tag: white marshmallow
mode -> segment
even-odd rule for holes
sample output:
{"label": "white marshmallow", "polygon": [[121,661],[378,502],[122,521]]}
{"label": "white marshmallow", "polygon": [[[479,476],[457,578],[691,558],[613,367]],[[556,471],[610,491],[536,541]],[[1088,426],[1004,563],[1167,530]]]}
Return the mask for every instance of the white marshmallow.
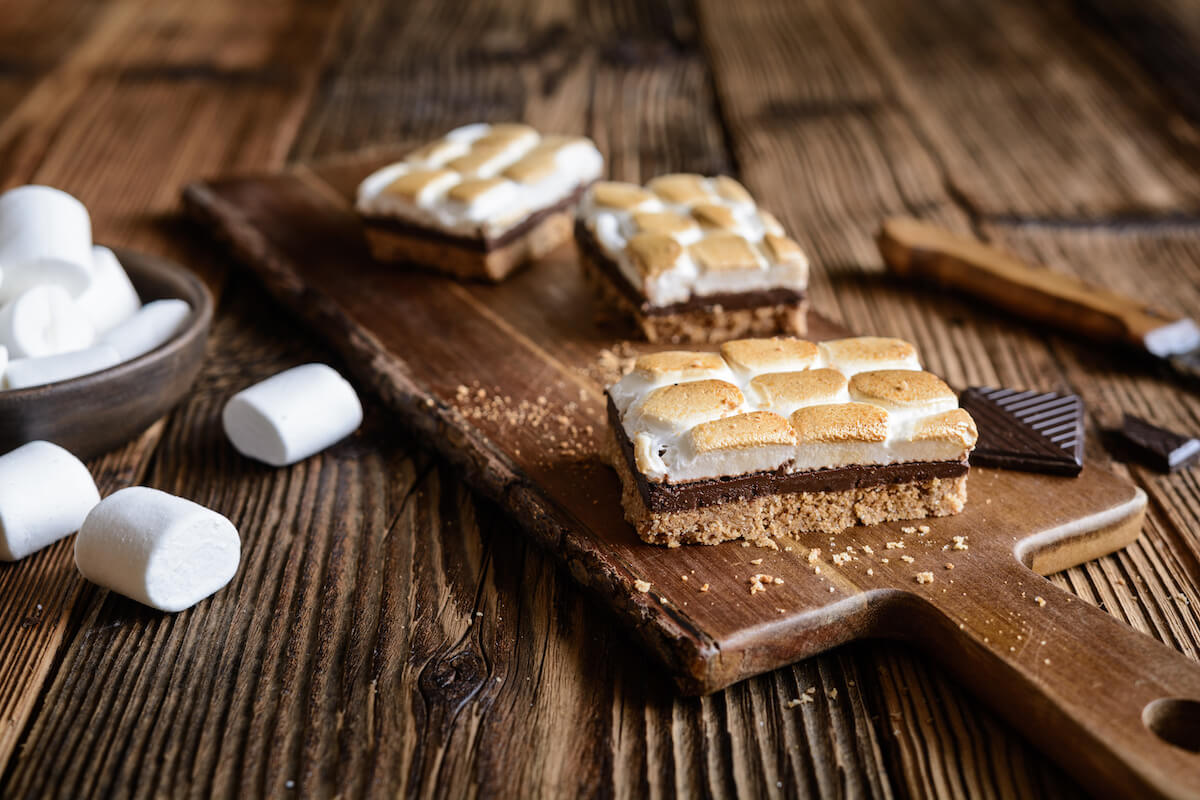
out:
{"label": "white marshmallow", "polygon": [[6,345],[14,358],[34,358],[81,350],[95,343],[96,334],[93,326],[64,288],[57,285],[43,285],[28,289],[0,309],[0,344]]}
{"label": "white marshmallow", "polygon": [[63,538],[79,529],[85,518],[101,499],[94,481],[85,465],[65,449],[46,441],[32,441],[0,457],[0,559],[8,561],[19,560]]}
{"label": "white marshmallow", "polygon": [[120,363],[121,359],[117,351],[110,346],[101,344],[84,350],[44,357],[15,359],[9,362],[3,376],[5,388],[14,390],[47,384],[97,372]]}
{"label": "white marshmallow", "polygon": [[174,613],[190,607],[224,587],[235,576],[240,560],[240,540],[236,528],[226,517],[194,502],[148,487],[130,487],[114,493],[95,506],[83,522],[75,542],[75,565],[86,579],[151,607]]}
{"label": "white marshmallow", "polygon": [[89,214],[83,204],[69,194],[50,187],[31,185],[16,188],[0,195],[0,269],[5,274],[0,289],[0,303],[6,302],[32,287],[47,284],[59,285],[76,297],[88,287],[92,273],[92,232]]}
{"label": "white marshmallow", "polygon": [[223,409],[224,430],[233,445],[241,454],[274,466],[285,466],[309,457],[342,439],[358,428],[363,416],[361,404],[352,386],[333,369],[324,364],[312,363],[289,369],[250,387],[233,396]]}
{"label": "white marshmallow", "polygon": [[186,301],[175,299],[152,301],[141,308],[136,314],[109,331],[101,338],[101,342],[115,348],[123,361],[130,360],[153,350],[170,340],[183,326],[192,309]]}
{"label": "white marshmallow", "polygon": [[91,283],[76,301],[83,314],[88,318],[98,335],[103,335],[136,314],[141,307],[139,296],[114,253],[109,248],[97,245],[93,249],[94,266]]}

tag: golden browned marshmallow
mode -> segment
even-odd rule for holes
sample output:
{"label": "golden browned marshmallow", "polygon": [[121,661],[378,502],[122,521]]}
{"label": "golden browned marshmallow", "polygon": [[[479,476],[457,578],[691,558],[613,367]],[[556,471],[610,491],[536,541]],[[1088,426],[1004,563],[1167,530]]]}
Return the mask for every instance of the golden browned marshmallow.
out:
{"label": "golden browned marshmallow", "polygon": [[877,403],[886,407],[901,408],[917,408],[936,404],[940,401],[956,400],[957,396],[944,381],[931,373],[915,370],[880,370],[859,373],[850,378],[849,389],[852,399]]}
{"label": "golden browned marshmallow", "polygon": [[805,261],[806,257],[803,251],[795,241],[785,236],[779,236],[772,233],[765,233],[764,240],[768,251],[774,261],[780,263]]}
{"label": "golden browned marshmallow", "polygon": [[817,405],[834,403],[842,399],[847,383],[846,377],[834,369],[806,369],[801,371],[779,372],[759,375],[751,380],[750,385],[767,406],[783,408],[793,408],[798,405]]}
{"label": "golden browned marshmallow", "polygon": [[760,257],[745,239],[735,234],[723,233],[715,233],[691,245],[689,249],[692,255],[703,268],[712,271],[749,270],[761,268]]}
{"label": "golden browned marshmallow", "polygon": [[767,233],[779,236],[785,236],[785,231],[782,225],[774,215],[764,209],[758,208],[757,212],[763,223],[764,229]]}
{"label": "golden browned marshmallow", "polygon": [[903,340],[894,338],[865,336],[826,341],[821,345],[831,366],[838,367],[840,363],[861,364],[889,364],[906,361],[916,361],[917,353],[913,345]]}
{"label": "golden browned marshmallow", "polygon": [[410,162],[443,161],[461,154],[467,149],[463,143],[444,139],[438,139],[424,145],[409,153],[404,160]]}
{"label": "golden browned marshmallow", "polygon": [[698,454],[724,450],[730,450],[779,445],[794,445],[796,441],[795,431],[785,418],[767,411],[753,411],[706,422],[695,426],[689,434],[693,451]]}
{"label": "golden browned marshmallow", "polygon": [[399,196],[414,202],[426,193],[438,191],[443,188],[453,185],[457,180],[458,176],[455,172],[445,169],[416,169],[401,175],[385,187],[384,193]]}
{"label": "golden browned marshmallow", "polygon": [[655,201],[655,196],[650,192],[637,185],[629,183],[608,181],[601,181],[593,185],[593,199],[597,205],[629,211],[642,207]]}
{"label": "golden browned marshmallow", "polygon": [[674,267],[683,254],[683,247],[674,239],[663,234],[642,232],[631,237],[627,245],[627,250],[633,262],[643,276],[652,277],[668,271]]}
{"label": "golden browned marshmallow", "polygon": [[810,406],[798,409],[792,414],[791,423],[796,432],[798,443],[873,442],[885,442],[888,434],[888,413],[878,406],[853,402]]}
{"label": "golden browned marshmallow", "polygon": [[927,417],[919,421],[913,431],[912,437],[913,441],[941,441],[963,445],[966,449],[973,448],[978,438],[978,432],[975,422],[966,410],[957,408],[945,412]]}
{"label": "golden browned marshmallow", "polygon": [[669,202],[678,204],[687,205],[708,200],[711,196],[705,187],[703,176],[696,174],[681,173],[660,176],[648,182],[647,188]]}
{"label": "golden browned marshmallow", "polygon": [[503,173],[506,177],[518,182],[528,184],[536,183],[552,175],[557,170],[557,163],[553,152],[544,152],[535,150],[520,159],[505,169]]}
{"label": "golden browned marshmallow", "polygon": [[691,208],[692,214],[701,224],[707,227],[730,230],[737,227],[737,221],[730,207],[715,203],[698,203]]}
{"label": "golden browned marshmallow", "polygon": [[639,356],[634,363],[633,371],[648,380],[679,380],[702,376],[722,369],[725,365],[720,356],[714,353],[686,351],[664,351]]}
{"label": "golden browned marshmallow", "polygon": [[713,184],[718,195],[731,202],[743,204],[754,204],[753,198],[740,182],[728,176],[721,175],[713,178]]}
{"label": "golden browned marshmallow", "polygon": [[451,188],[447,195],[453,200],[468,204],[483,195],[506,183],[502,178],[487,178],[485,179],[467,179]]}
{"label": "golden browned marshmallow", "polygon": [[448,162],[446,166],[465,175],[473,175],[496,171],[511,157],[512,151],[508,145],[494,145],[482,146],[478,144],[474,144],[469,152]]}
{"label": "golden browned marshmallow", "polygon": [[708,379],[664,386],[650,392],[638,411],[642,419],[654,423],[675,426],[690,426],[725,415],[739,408],[745,402],[742,393],[735,385],[722,380]]}
{"label": "golden browned marshmallow", "polygon": [[634,212],[633,220],[638,230],[653,233],[657,233],[673,237],[678,237],[700,230],[695,220],[674,212],[667,211],[663,212]]}
{"label": "golden browned marshmallow", "polygon": [[473,149],[497,146],[503,147],[516,146],[532,146],[539,138],[538,132],[533,128],[527,125],[518,123],[493,124],[487,133],[472,143]]}
{"label": "golden browned marshmallow", "polygon": [[724,343],[721,347],[721,354],[730,365],[749,372],[768,372],[772,370],[806,370],[817,360],[819,352],[817,345],[810,341],[789,337],[762,338],[734,340]]}

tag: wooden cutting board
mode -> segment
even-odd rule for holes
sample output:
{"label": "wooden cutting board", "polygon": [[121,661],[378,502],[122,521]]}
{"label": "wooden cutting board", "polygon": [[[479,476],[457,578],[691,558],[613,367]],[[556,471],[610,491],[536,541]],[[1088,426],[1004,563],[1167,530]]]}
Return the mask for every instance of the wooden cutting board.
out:
{"label": "wooden cutting board", "polygon": [[[855,528],[836,535],[802,535],[774,550],[730,544],[669,549],[643,544],[622,518],[617,478],[596,456],[605,423],[602,384],[617,377],[620,359],[652,348],[624,343],[593,323],[590,299],[569,246],[498,286],[464,284],[370,260],[350,202],[355,185],[389,156],[381,152],[282,174],[193,184],[184,192],[188,209],[212,228],[277,297],[338,348],[360,384],[370,387],[441,455],[462,467],[469,482],[504,508],[611,606],[688,693],[707,693],[857,638],[903,638],[928,651],[1086,784],[1098,790],[1152,791],[1163,795],[1200,793],[1200,757],[1159,737],[1198,747],[1190,723],[1200,726],[1200,706],[1166,698],[1200,698],[1200,672],[1190,661],[1039,577],[1121,548],[1138,537],[1146,501],[1142,491],[1100,468],[1086,467],[1077,479],[973,468],[966,512],[946,519]],[[846,334],[815,313],[810,319],[813,339]],[[751,595],[751,576],[759,572],[783,580]]]}

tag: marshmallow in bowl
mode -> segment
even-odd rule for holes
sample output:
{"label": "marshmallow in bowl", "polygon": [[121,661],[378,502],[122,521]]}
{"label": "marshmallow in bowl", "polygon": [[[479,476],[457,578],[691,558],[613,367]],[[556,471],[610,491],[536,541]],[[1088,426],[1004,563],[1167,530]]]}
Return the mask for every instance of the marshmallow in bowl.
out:
{"label": "marshmallow in bowl", "polygon": [[230,441],[239,453],[274,466],[286,466],[304,459],[332,445],[357,429],[363,416],[361,404],[352,386],[328,365],[313,363],[289,369],[239,392],[228,401],[223,412],[223,426]]}
{"label": "marshmallow in bowl", "polygon": [[119,364],[122,360],[118,352],[109,345],[100,344],[86,349],[46,357],[13,359],[9,362],[3,374],[3,387],[12,390],[34,387],[87,375]]}
{"label": "marshmallow in bowl", "polygon": [[45,441],[32,441],[0,457],[0,560],[13,561],[21,559],[78,530],[87,515],[100,500],[94,480],[84,464],[66,449]]}
{"label": "marshmallow in bowl", "polygon": [[240,539],[234,525],[224,516],[195,502],[147,487],[130,487],[114,493],[94,507],[83,522],[75,543],[76,566],[86,579],[150,607],[176,613],[192,606],[225,586],[234,576],[240,561]]}
{"label": "marshmallow in bowl", "polygon": [[147,303],[134,315],[111,330],[102,337],[101,342],[114,348],[119,354],[122,361],[128,361],[153,350],[170,340],[182,329],[191,311],[190,305],[185,301],[177,299],[165,299]]}
{"label": "marshmallow in bowl", "polygon": [[58,285],[46,284],[29,288],[0,308],[0,343],[7,347],[14,358],[35,358],[80,350],[92,346],[96,337],[95,329],[66,290]]}
{"label": "marshmallow in bowl", "polygon": [[96,245],[93,249],[93,275],[89,285],[76,300],[77,307],[90,322],[98,335],[103,335],[136,314],[142,305],[137,292],[115,254],[107,247]]}
{"label": "marshmallow in bowl", "polygon": [[72,296],[78,296],[89,286],[93,269],[91,221],[87,210],[80,201],[65,192],[46,186],[29,185],[12,189],[0,195],[0,268],[3,272],[3,280],[0,284],[0,303],[5,303],[32,287],[49,284],[60,286]]}

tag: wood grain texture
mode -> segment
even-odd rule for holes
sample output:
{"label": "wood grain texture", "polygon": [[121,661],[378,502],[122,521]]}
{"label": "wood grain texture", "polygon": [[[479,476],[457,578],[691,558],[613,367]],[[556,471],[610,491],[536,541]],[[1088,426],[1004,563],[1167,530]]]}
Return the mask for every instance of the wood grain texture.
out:
{"label": "wood grain texture", "polygon": [[[0,103],[19,110],[0,145],[6,180],[46,179],[87,194],[106,240],[164,254],[223,280],[226,256],[170,217],[180,182],[236,169],[269,169],[284,152],[305,160],[368,146],[401,147],[459,122],[527,116],[593,135],[617,176],[638,179],[666,169],[736,170],[820,258],[814,286],[822,310],[859,329],[914,338],[934,369],[961,384],[991,382],[1082,393],[1090,408],[1088,461],[1107,462],[1099,428],[1124,410],[1159,413],[1158,421],[1196,425],[1195,397],[1140,366],[978,309],[957,297],[912,289],[884,277],[871,238],[882,214],[909,213],[966,232],[979,222],[960,187],[990,215],[984,233],[1021,255],[1194,315],[1195,249],[1188,227],[1165,229],[1149,211],[1187,222],[1193,210],[1148,204],[1165,184],[1174,193],[1197,175],[1195,161],[1171,141],[1195,141],[1194,130],[1149,76],[1134,37],[1069,15],[1077,7],[1135,7],[1146,23],[1174,33],[1194,12],[1187,0],[960,4],[963,12],[905,24],[930,36],[911,38],[907,62],[966,53],[939,81],[938,121],[928,122],[894,88],[916,82],[879,58],[880,25],[847,3],[742,3],[737,17],[681,2],[567,3],[241,3],[88,3],[11,0],[1,32]],[[247,543],[248,591],[214,637],[197,636],[224,595],[180,618],[148,618],[87,588],[60,611],[64,627],[29,626],[36,655],[15,657],[0,719],[23,749],[7,762],[0,788],[5,796],[284,794],[290,781],[312,794],[458,796],[475,793],[653,795],[1080,797],[1079,787],[931,662],[905,646],[879,642],[848,646],[700,700],[674,698],[608,616],[488,504],[469,497],[454,474],[380,423],[378,407],[367,401],[371,425],[347,445],[355,470],[309,463],[284,476],[247,469],[212,449],[221,438],[202,406],[171,419],[167,450],[109,456],[105,488],[120,488],[162,458],[169,472],[153,474],[234,509]],[[1120,553],[1052,577],[1054,583],[1196,658],[1199,512],[1191,475],[1161,477],[1134,467],[1128,471],[1153,499],[1142,540]],[[264,293],[235,279],[226,294],[203,392],[211,403],[270,369],[331,356],[275,313]],[[1063,93],[1101,91],[1104,113],[1015,115],[1039,81]],[[985,85],[1005,103],[959,139],[944,84]],[[361,545],[322,521],[300,529],[324,492],[365,498],[339,507]],[[1025,43],[1032,19],[1037,48],[992,67],[992,42]],[[1095,213],[1130,210],[1119,237],[1104,218],[1065,217],[1080,196]],[[1058,141],[1074,145],[1071,166],[1030,160]],[[1171,177],[1130,185],[1164,151]],[[57,588],[49,572],[31,569],[0,576]],[[996,224],[1044,214],[1072,227]],[[110,67],[136,53],[140,67],[119,81]],[[106,78],[94,104],[72,87]],[[787,710],[786,701],[814,686],[816,702]],[[69,87],[64,112],[46,75]],[[1097,106],[1092,95],[1064,98],[1071,108]],[[23,621],[22,607],[0,611],[0,620]],[[310,105],[303,75],[320,78]],[[1105,174],[1110,153],[1118,154],[1116,179]],[[173,69],[139,82],[158,63]],[[1139,143],[1127,166],[1124,140]]]}

